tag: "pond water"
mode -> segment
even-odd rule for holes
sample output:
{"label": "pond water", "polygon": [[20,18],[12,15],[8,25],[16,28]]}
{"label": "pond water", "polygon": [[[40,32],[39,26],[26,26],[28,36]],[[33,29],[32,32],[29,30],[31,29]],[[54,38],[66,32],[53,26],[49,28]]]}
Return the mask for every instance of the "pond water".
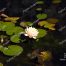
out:
{"label": "pond water", "polygon": [[[36,22],[47,21],[51,23],[49,24],[50,23],[46,24],[50,27],[48,27],[45,25],[44,27],[40,25],[43,25],[39,23],[40,24],[34,24],[31,26],[38,28],[44,29],[49,33],[46,36],[41,38],[35,42],[36,41],[27,37],[24,37],[24,35],[21,35],[20,38],[22,39],[26,39],[26,41],[18,43],[16,43],[9,41],[10,39],[9,37],[11,36],[5,34],[7,33],[3,31],[0,31],[0,43],[4,44],[4,43],[8,41],[10,42],[9,43],[4,45],[7,46],[10,44],[13,45],[17,44],[15,45],[21,45],[19,46],[23,47],[23,53],[22,53],[18,56],[14,57],[5,55],[1,52],[0,53],[0,63],[3,63],[3,66],[66,66],[66,62],[65,64],[66,60],[66,1],[64,0],[0,0],[0,21],[4,21],[3,18],[4,18],[1,14],[3,13],[7,15],[7,16],[14,17],[19,17],[19,18],[15,24],[16,26],[20,26],[24,28],[26,28],[22,26],[24,25],[20,25],[21,22],[25,22],[25,21],[29,22],[33,23],[31,22],[35,22],[38,23]],[[42,62],[42,64],[40,60],[38,63],[38,57],[35,55],[32,56],[33,51],[35,53],[33,54],[38,54],[38,55],[43,51],[50,51],[52,54],[52,59],[48,61]],[[45,18],[43,19],[39,19],[37,20],[36,16],[39,18],[41,16],[37,16],[37,14],[42,14],[40,13],[44,14],[48,14],[47,15],[47,19],[46,16],[46,15],[45,16]],[[1,39],[1,35],[5,36],[7,37],[3,37],[4,42],[2,43]],[[49,26],[51,25],[56,25],[54,26]],[[38,4],[35,3],[37,2]],[[33,57],[35,58],[32,58]]]}

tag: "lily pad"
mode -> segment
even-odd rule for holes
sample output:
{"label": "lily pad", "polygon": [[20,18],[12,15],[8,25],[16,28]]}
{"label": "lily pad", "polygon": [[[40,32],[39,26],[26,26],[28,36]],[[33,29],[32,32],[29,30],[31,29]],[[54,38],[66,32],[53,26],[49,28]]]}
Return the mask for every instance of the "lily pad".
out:
{"label": "lily pad", "polygon": [[6,31],[6,34],[9,35],[13,35],[14,33],[14,31],[13,30],[10,30]]}
{"label": "lily pad", "polygon": [[10,40],[15,43],[19,43],[20,41],[20,36],[18,35],[15,35],[11,36]]}
{"label": "lily pad", "polygon": [[54,23],[50,23],[46,21],[41,21],[37,24],[42,27],[43,25],[45,29],[46,28],[47,28],[51,30],[55,30],[55,24]]}
{"label": "lily pad", "polygon": [[23,51],[23,48],[17,45],[10,45],[10,47],[9,45],[7,49],[6,46],[3,50],[3,52],[5,55],[12,56],[16,56],[20,55]]}
{"label": "lily pad", "polygon": [[24,27],[31,26],[33,24],[30,22],[22,22],[21,21],[20,26]]}
{"label": "lily pad", "polygon": [[47,32],[47,31],[42,29],[38,29],[39,33],[37,37],[37,38],[41,38],[45,36],[46,36]]}
{"label": "lily pad", "polygon": [[42,10],[42,8],[38,8],[35,10],[40,11]]}
{"label": "lily pad", "polygon": [[3,20],[11,22],[16,23],[19,18],[20,17],[8,17]]}
{"label": "lily pad", "polygon": [[44,25],[44,27],[50,29],[51,30],[55,30],[55,24],[49,23],[48,23]]}
{"label": "lily pad", "polygon": [[0,62],[0,66],[3,66],[2,62],[1,64]]}
{"label": "lily pad", "polygon": [[3,46],[1,44],[0,46],[0,51],[4,50],[3,49]]}
{"label": "lily pad", "polygon": [[5,22],[0,22],[0,31],[4,31],[2,30],[7,26],[3,23]]}
{"label": "lily pad", "polygon": [[18,34],[24,31],[23,28],[17,26],[17,27],[14,28],[14,34]]}
{"label": "lily pad", "polygon": [[47,21],[39,21],[38,24],[39,26],[43,26],[47,24]]}
{"label": "lily pad", "polygon": [[44,4],[44,1],[38,1],[35,3],[40,4]]}
{"label": "lily pad", "polygon": [[14,28],[15,24],[10,22],[3,22],[3,26],[2,30],[5,31],[12,30]]}
{"label": "lily pad", "polygon": [[37,18],[40,19],[46,19],[47,18],[47,14],[43,14],[45,13],[41,14],[37,14]]}

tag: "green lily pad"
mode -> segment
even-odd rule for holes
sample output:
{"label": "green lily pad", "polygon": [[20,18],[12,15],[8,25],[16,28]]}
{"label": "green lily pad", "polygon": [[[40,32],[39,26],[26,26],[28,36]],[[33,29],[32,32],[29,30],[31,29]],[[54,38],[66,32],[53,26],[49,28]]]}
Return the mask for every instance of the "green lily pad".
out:
{"label": "green lily pad", "polygon": [[2,31],[6,31],[11,30],[15,27],[15,24],[10,22],[3,22],[2,25]]}
{"label": "green lily pad", "polygon": [[20,26],[24,27],[31,26],[33,24],[30,22],[22,22],[21,21]]}
{"label": "green lily pad", "polygon": [[38,8],[35,10],[40,11],[42,10],[42,8]]}
{"label": "green lily pad", "polygon": [[35,3],[40,4],[44,4],[44,2],[42,1],[38,1]]}
{"label": "green lily pad", "polygon": [[3,66],[2,62],[1,64],[0,62],[0,66]]}
{"label": "green lily pad", "polygon": [[14,34],[18,34],[24,31],[23,28],[17,26],[17,27],[14,28]]}
{"label": "green lily pad", "polygon": [[15,35],[11,36],[10,40],[15,43],[19,43],[20,41],[20,36],[18,35]]}
{"label": "green lily pad", "polygon": [[37,14],[37,18],[40,19],[46,19],[47,18],[47,14],[43,14],[45,13],[41,14]]}
{"label": "green lily pad", "polygon": [[38,29],[39,33],[37,37],[37,38],[41,38],[45,36],[46,36],[47,32],[47,31],[42,29]]}
{"label": "green lily pad", "polygon": [[14,33],[14,31],[13,30],[10,30],[6,31],[6,34],[9,35],[13,35]]}
{"label": "green lily pad", "polygon": [[16,56],[20,55],[23,51],[23,48],[17,45],[11,45],[10,46],[9,45],[7,49],[5,46],[2,52],[6,55],[11,56]]}
{"label": "green lily pad", "polygon": [[1,44],[0,46],[0,51],[4,50],[3,49],[3,46]]}
{"label": "green lily pad", "polygon": [[49,22],[45,21],[39,21],[38,24],[39,26],[43,26],[47,24]]}
{"label": "green lily pad", "polygon": [[4,23],[5,22],[0,22],[0,31],[1,31],[6,27]]}

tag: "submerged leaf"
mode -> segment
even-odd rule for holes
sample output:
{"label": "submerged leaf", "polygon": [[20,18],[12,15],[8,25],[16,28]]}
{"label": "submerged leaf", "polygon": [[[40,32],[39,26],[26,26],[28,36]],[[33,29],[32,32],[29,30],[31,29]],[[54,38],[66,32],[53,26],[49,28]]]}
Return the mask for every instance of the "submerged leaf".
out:
{"label": "submerged leaf", "polygon": [[48,18],[47,21],[49,23],[53,23],[54,24],[58,22],[59,22],[59,20],[55,18]]}
{"label": "submerged leaf", "polygon": [[43,14],[45,13],[41,14],[37,14],[37,18],[40,19],[46,19],[47,18],[47,14]]}
{"label": "submerged leaf", "polygon": [[53,0],[52,3],[55,4],[61,3],[61,0]]}
{"label": "submerged leaf", "polygon": [[16,56],[20,55],[23,51],[23,48],[17,45],[11,45],[10,46],[9,45],[7,49],[5,46],[2,52],[6,55],[11,56]]}
{"label": "submerged leaf", "polygon": [[39,57],[44,61],[51,60],[52,56],[51,52],[47,51],[42,51],[44,52],[41,52]]}

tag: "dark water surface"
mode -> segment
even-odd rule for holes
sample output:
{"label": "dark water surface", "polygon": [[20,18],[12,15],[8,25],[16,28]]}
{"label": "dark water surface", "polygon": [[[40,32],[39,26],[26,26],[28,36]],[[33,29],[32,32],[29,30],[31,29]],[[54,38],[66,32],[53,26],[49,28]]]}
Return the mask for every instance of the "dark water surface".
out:
{"label": "dark water surface", "polygon": [[[40,12],[35,10],[36,7],[37,9],[38,5],[34,8],[32,9],[31,9],[25,13],[23,13],[23,10],[27,8],[31,5],[35,3],[37,0],[0,0],[0,10],[4,8],[5,8],[7,9],[3,12],[9,16],[16,16],[21,17],[17,24],[18,25],[19,25],[19,21],[27,20],[27,21],[31,20],[29,21],[34,21],[37,19],[35,17],[37,13],[47,13],[48,14],[48,18],[54,17],[55,18],[59,19],[60,21],[61,22],[57,23],[55,27],[56,27],[56,30],[51,33],[50,36],[46,37],[46,38],[51,37],[50,39],[46,39],[49,41],[49,45],[43,45],[44,43],[44,41],[47,41],[43,38],[41,41],[40,39],[41,43],[41,48],[44,48],[48,50],[51,50],[53,54],[53,60],[51,61],[53,65],[54,66],[66,66],[66,60],[59,60],[64,57],[64,53],[66,53],[66,42],[64,42],[64,43],[59,45],[59,43],[56,43],[56,46],[53,46],[54,43],[55,45],[54,40],[57,40],[57,38],[59,42],[60,40],[60,42],[66,39],[66,28],[63,29],[65,30],[59,31],[58,32],[59,28],[60,28],[64,26],[66,26],[66,0],[62,0],[62,2],[61,3],[56,5],[54,4],[52,4],[51,0],[42,0],[46,3],[44,4],[39,6],[40,8],[41,6],[43,10]],[[23,53],[24,54],[19,55],[19,56],[14,58],[12,61],[8,62],[5,61],[8,60],[10,57],[3,55],[0,51],[0,63],[1,61],[4,65],[5,66],[35,66],[35,61],[32,60],[32,61],[29,60],[26,55],[28,52],[31,52],[31,48],[32,49],[30,45],[27,45],[27,42],[25,42],[26,46],[24,44],[20,43],[20,45],[26,48]],[[63,10],[64,8],[64,11],[60,13],[58,12],[61,10]],[[52,39],[51,35],[53,35],[53,37]],[[40,49],[40,44],[39,47]]]}

